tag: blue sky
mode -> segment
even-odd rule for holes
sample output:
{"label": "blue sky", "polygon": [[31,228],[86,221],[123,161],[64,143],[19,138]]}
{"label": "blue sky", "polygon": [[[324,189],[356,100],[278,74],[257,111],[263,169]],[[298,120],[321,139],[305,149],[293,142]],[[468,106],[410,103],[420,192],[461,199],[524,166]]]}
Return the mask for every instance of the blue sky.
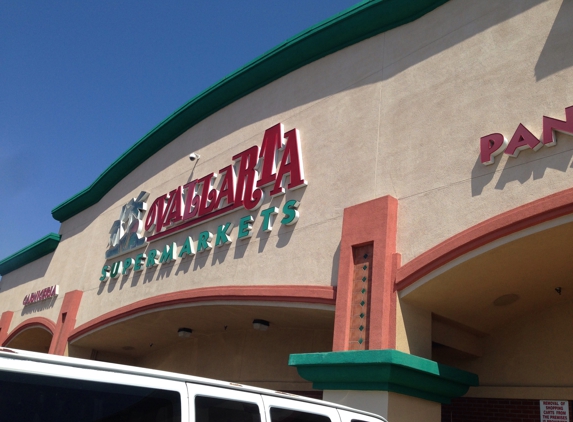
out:
{"label": "blue sky", "polygon": [[53,1],[3,0],[0,6],[0,260],[51,232],[59,232],[59,223],[51,218],[51,209],[90,185],[109,165],[150,130],[187,101],[228,74],[295,34],[352,6],[358,0],[327,0],[171,1],[123,0]]}

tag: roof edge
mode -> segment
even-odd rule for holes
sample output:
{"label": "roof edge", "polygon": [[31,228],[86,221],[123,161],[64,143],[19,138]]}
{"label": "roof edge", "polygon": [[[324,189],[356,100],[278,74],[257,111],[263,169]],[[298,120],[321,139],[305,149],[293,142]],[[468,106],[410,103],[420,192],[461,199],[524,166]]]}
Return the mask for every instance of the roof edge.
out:
{"label": "roof edge", "polygon": [[55,233],[51,233],[0,261],[0,275],[3,276],[44,256],[54,251],[57,247],[61,239],[61,235]]}
{"label": "roof edge", "polygon": [[366,0],[292,37],[230,74],[189,101],[164,120],[130,148],[115,161],[87,188],[52,209],[52,217],[58,221],[63,222],[98,202],[119,182],[138,166],[191,127],[228,105],[256,90],[303,66],[358,42],[415,20],[448,1],[449,0]]}

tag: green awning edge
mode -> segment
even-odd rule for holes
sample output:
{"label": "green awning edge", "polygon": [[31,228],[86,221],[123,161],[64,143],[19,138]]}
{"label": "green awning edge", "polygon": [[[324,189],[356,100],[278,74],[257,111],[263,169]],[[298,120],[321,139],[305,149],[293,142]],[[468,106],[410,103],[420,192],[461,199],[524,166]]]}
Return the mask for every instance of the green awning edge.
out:
{"label": "green awning edge", "polygon": [[256,90],[303,66],[358,42],[415,20],[448,1],[446,0],[366,0],[296,35],[247,64],[193,98],[158,125],[130,148],[106,169],[90,186],[54,208],[52,212],[52,217],[61,223],[95,204],[118,183],[138,166],[191,127],[228,105]]}
{"label": "green awning edge", "polygon": [[472,373],[392,349],[374,350],[295,354],[290,355],[289,366],[295,366],[300,376],[309,381],[313,382],[313,388],[324,390],[369,390],[394,392],[441,403],[449,403],[452,398],[460,397],[467,393],[470,386],[479,386],[478,376]]}
{"label": "green awning edge", "polygon": [[61,235],[55,233],[51,233],[15,253],[0,261],[0,275],[3,276],[17,269],[42,257],[56,250],[61,238]]}

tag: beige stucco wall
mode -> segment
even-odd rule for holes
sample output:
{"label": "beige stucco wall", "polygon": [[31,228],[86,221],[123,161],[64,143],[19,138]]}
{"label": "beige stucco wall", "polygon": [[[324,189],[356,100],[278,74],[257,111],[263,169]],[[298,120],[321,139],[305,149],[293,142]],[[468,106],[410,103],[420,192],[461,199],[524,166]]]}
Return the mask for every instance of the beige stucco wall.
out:
{"label": "beige stucco wall", "polygon": [[332,330],[318,329],[284,328],[274,328],[265,332],[249,329],[218,332],[202,335],[195,335],[187,339],[182,339],[176,344],[154,350],[142,357],[132,357],[70,345],[70,356],[109,362],[126,364],[222,380],[283,391],[312,391],[312,384],[299,376],[296,369],[287,365],[290,354],[297,353],[323,352],[332,350]]}
{"label": "beige stucco wall", "polygon": [[413,397],[391,392],[381,391],[362,391],[340,390],[325,390],[323,396],[324,400],[330,401],[374,413],[383,416],[390,422],[409,422],[414,421],[437,422],[441,421],[441,404]]}
{"label": "beige stucco wall", "polygon": [[398,298],[396,309],[396,350],[429,359],[432,357],[432,316],[430,311],[418,308],[407,303]]}
{"label": "beige stucco wall", "polygon": [[573,318],[572,302],[568,300],[560,304],[545,310],[531,313],[502,326],[481,340],[483,351],[483,357],[456,358],[450,355],[448,359],[440,359],[441,362],[478,374],[480,381],[480,387],[472,387],[468,393],[469,397],[488,397],[529,398],[535,399],[546,398],[568,400],[573,400],[573,390],[571,383],[573,368],[570,357],[573,350],[573,328],[570,323]]}
{"label": "beige stucco wall", "polygon": [[[175,291],[210,286],[286,284],[330,286],[336,284],[343,208],[388,194],[399,199],[398,246],[404,264],[450,236],[499,213],[572,186],[570,179],[571,138],[563,135],[556,147],[522,152],[518,158],[499,158],[495,165],[486,167],[478,163],[479,137],[498,131],[510,138],[520,121],[539,136],[543,114],[564,119],[563,108],[573,105],[571,47],[573,28],[568,18],[572,3],[559,0],[503,0],[483,2],[452,0],[421,19],[372,38],[310,64],[237,101],[193,127],[133,171],[94,206],[61,224],[62,240],[43,276],[23,285],[17,281],[39,263],[33,263],[3,277],[3,306],[15,312],[12,328],[30,316],[22,314],[21,300],[28,292],[58,283],[63,293],[76,289],[84,291],[77,325],[137,300]],[[98,282],[111,226],[125,203],[143,190],[150,192],[149,205],[160,194],[230,164],[233,155],[253,145],[260,145],[264,130],[279,122],[300,130],[305,172],[309,186],[272,201],[273,206],[283,204],[286,199],[300,199],[300,220],[293,228],[281,229],[277,223],[270,236],[260,232],[261,217],[256,219],[253,238],[207,254],[105,284]],[[159,250],[167,240],[179,242],[188,233],[195,237],[200,230],[216,231],[217,224],[237,220],[248,213],[239,211],[156,243]],[[400,348],[427,355],[427,341],[410,338],[403,322],[398,333]],[[54,321],[59,304],[37,312]],[[429,326],[427,317],[416,315],[415,326]],[[190,151],[202,154],[196,165],[187,158]]]}
{"label": "beige stucco wall", "polygon": [[[573,104],[573,92],[566,87],[573,77],[571,62],[558,59],[571,50],[566,41],[573,33],[569,17],[572,11],[571,2],[553,1],[519,1],[455,2],[449,3],[420,21],[418,25],[404,26],[387,34],[386,44],[392,53],[384,73],[392,76],[382,86],[382,97],[387,99],[380,118],[382,136],[395,143],[386,142],[387,149],[381,149],[380,160],[384,160],[387,176],[393,183],[393,192],[400,200],[398,246],[404,264],[436,244],[469,227],[502,212],[572,186],[570,178],[571,138],[562,135],[556,148],[544,148],[538,152],[524,151],[516,158],[504,157],[493,166],[484,166],[478,162],[479,137],[501,131],[509,140],[520,122],[540,137],[543,114],[564,119],[564,108]],[[379,194],[388,192],[380,185]]]}
{"label": "beige stucco wall", "polygon": [[[4,276],[0,284],[0,313],[7,311],[14,312],[10,328],[10,332],[21,323],[31,318],[38,317],[46,318],[54,322],[57,321],[65,291],[74,289],[67,283],[62,284],[62,281],[56,277],[50,276],[53,271],[51,267],[54,253],[51,253],[27,265]],[[56,297],[30,305],[24,306],[23,301],[26,296],[41,290],[54,284],[58,285],[60,294]]]}
{"label": "beige stucco wall", "polygon": [[203,337],[186,339],[175,347],[159,350],[135,362],[139,366],[183,373],[272,389],[297,391],[312,390],[312,384],[299,376],[295,367],[288,366],[289,355],[293,353],[305,353],[317,351],[329,351],[332,347],[332,330],[275,329],[264,332],[251,330],[216,333]]}

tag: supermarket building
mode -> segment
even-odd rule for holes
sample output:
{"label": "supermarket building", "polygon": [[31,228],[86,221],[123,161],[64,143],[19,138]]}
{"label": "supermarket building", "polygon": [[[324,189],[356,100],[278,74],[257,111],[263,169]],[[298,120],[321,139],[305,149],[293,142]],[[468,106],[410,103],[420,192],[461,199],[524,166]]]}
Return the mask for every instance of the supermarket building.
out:
{"label": "supermarket building", "polygon": [[524,420],[539,420],[539,400],[573,400],[573,276],[573,179],[573,24],[572,0],[413,1],[377,0],[362,3],[286,41],[185,104],[112,164],[91,186],[51,211],[61,230],[0,261],[0,342],[3,346],[174,371],[315,396],[380,413],[392,422],[420,419],[425,421],[456,420],[520,414]]}

